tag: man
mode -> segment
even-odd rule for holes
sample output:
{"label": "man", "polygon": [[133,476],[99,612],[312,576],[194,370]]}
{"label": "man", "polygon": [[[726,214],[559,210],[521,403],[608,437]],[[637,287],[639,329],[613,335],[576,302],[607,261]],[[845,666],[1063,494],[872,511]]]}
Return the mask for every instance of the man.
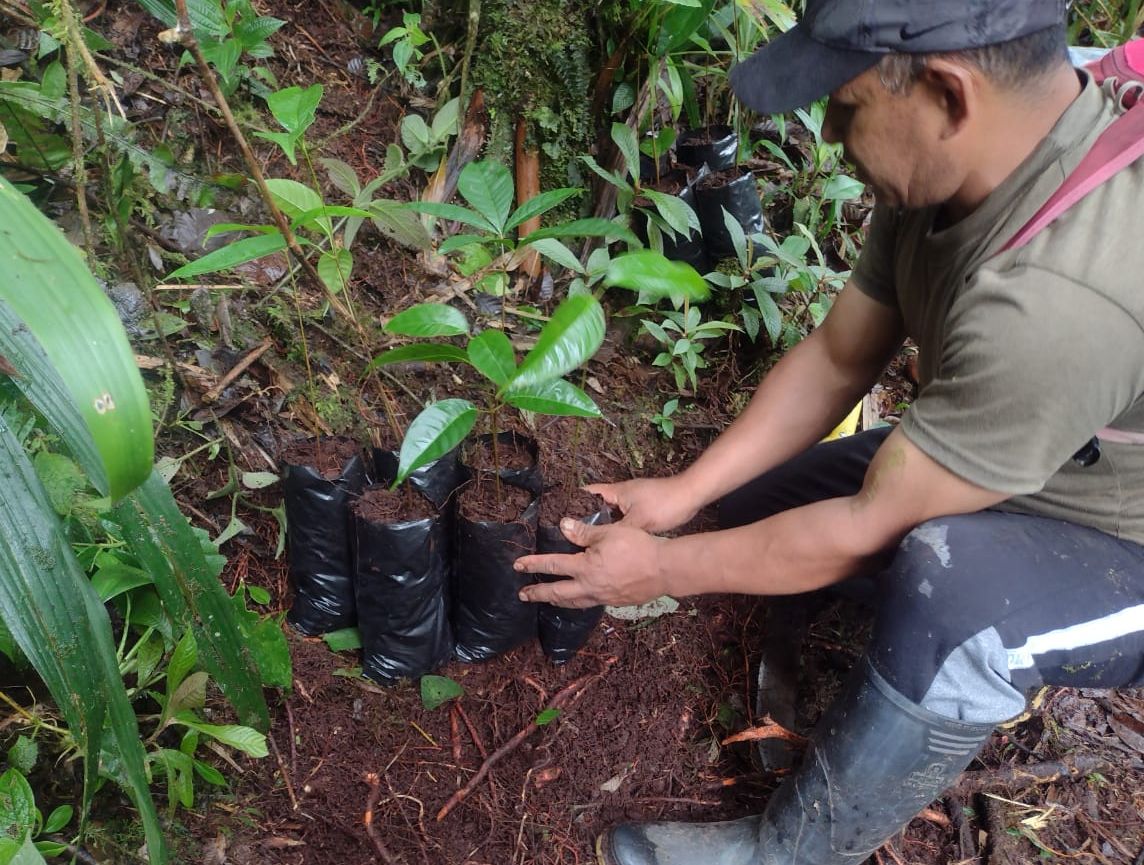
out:
{"label": "man", "polygon": [[[804,21],[732,71],[738,98],[761,113],[781,112],[830,94],[823,135],[839,142],[878,201],[863,255],[823,325],[775,365],[743,413],[693,465],[676,477],[590,486],[625,515],[618,524],[596,528],[568,522],[564,533],[587,550],[575,556],[525,556],[517,567],[571,579],[526,587],[521,598],[572,606],[639,603],[657,596],[723,592],[802,594],[872,570],[881,596],[873,638],[848,687],[821,721],[804,763],[776,792],[762,815],[718,824],[625,824],[603,835],[598,850],[604,865],[828,865],[860,862],[956,779],[997,724],[1022,712],[1027,692],[1042,684],[1114,687],[1144,684],[1144,297],[1138,202],[1144,201],[1144,160],[1119,172],[1020,250],[1001,249],[1073,169],[1118,109],[1111,98],[1068,64],[1060,0],[993,0],[989,2],[808,0]],[[876,380],[907,335],[920,345],[920,395],[896,429],[814,446]],[[718,500],[725,530],[670,539],[658,537]]]}

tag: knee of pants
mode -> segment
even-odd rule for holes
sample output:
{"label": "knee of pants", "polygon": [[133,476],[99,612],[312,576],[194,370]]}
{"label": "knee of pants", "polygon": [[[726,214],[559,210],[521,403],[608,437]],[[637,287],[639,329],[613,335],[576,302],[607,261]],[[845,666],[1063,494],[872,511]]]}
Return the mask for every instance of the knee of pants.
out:
{"label": "knee of pants", "polygon": [[1026,695],[1011,683],[1007,652],[994,625],[1001,613],[992,597],[973,585],[980,577],[971,564],[959,567],[950,543],[974,516],[948,517],[922,523],[906,536],[880,580],[881,602],[869,651],[871,662],[889,683],[913,702],[942,716],[975,723],[998,723],[1022,712]]}

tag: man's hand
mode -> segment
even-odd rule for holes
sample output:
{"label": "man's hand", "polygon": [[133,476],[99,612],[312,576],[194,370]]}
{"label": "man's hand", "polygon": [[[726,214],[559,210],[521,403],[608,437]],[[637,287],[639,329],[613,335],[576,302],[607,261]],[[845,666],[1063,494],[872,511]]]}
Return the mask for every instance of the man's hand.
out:
{"label": "man's hand", "polygon": [[644,603],[668,592],[660,561],[661,548],[666,541],[625,523],[593,526],[565,517],[559,526],[569,541],[585,548],[583,552],[569,555],[551,554],[525,556],[515,561],[515,570],[539,574],[568,576],[572,579],[549,583],[538,583],[524,587],[520,593],[521,600],[529,602],[546,602],[562,607],[585,608],[601,604],[614,605],[630,605]]}
{"label": "man's hand", "polygon": [[669,531],[685,523],[694,517],[701,505],[693,496],[682,476],[664,478],[644,478],[609,484],[593,484],[585,487],[586,491],[599,496],[611,506],[619,508],[623,515],[622,525],[654,533]]}

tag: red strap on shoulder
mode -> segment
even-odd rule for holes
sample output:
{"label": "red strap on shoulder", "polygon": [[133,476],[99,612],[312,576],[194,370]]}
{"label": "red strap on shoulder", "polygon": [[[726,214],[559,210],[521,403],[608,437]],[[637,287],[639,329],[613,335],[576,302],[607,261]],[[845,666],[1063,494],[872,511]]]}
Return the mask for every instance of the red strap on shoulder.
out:
{"label": "red strap on shoulder", "polygon": [[1144,79],[1144,40],[1138,39],[1120,47],[1089,67],[1098,83],[1110,77],[1129,85],[1124,92],[1124,104],[1132,106],[1105,130],[1080,163],[1057,190],[1034,215],[1002,248],[1002,252],[1024,246],[1038,233],[1090,192],[1121,170],[1144,155],[1144,99],[1137,99],[1141,88],[1130,85]]}

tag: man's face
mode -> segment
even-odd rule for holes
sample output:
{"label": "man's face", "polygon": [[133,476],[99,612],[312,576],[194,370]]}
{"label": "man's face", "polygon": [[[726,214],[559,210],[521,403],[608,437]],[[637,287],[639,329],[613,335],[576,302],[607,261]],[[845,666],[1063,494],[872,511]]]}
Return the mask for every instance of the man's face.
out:
{"label": "man's face", "polygon": [[831,94],[822,133],[826,140],[843,144],[846,157],[856,166],[858,178],[872,187],[879,202],[890,207],[920,208],[945,202],[957,192],[963,176],[959,171],[956,150],[943,132],[947,119],[940,100],[922,80],[902,94],[892,93],[883,85],[875,66]]}

